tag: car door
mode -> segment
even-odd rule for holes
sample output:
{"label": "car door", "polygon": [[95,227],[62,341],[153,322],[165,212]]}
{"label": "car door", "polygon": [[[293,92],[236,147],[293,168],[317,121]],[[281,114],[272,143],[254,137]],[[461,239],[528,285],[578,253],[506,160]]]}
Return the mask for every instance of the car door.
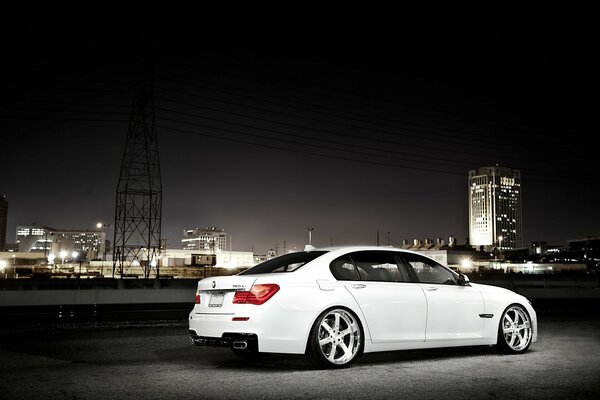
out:
{"label": "car door", "polygon": [[426,299],[422,290],[417,284],[411,283],[404,266],[400,265],[400,270],[393,251],[361,251],[352,253],[332,263],[332,273],[335,264],[342,265],[341,272],[337,274],[338,280],[344,281],[345,286],[355,299],[364,315],[372,342],[400,342],[425,341],[426,313]]}
{"label": "car door", "polygon": [[456,277],[450,270],[431,259],[417,254],[408,253],[401,255],[410,266],[419,280],[418,286],[422,288],[427,300],[427,318],[426,341],[454,341],[479,339],[483,337],[484,320],[479,316],[484,313],[484,307],[483,298],[479,290],[469,286],[458,285]]}

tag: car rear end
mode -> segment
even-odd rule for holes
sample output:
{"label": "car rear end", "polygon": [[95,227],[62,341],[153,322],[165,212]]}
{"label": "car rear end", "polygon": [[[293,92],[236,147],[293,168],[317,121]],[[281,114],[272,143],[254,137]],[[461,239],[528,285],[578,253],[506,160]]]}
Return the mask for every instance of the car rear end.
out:
{"label": "car rear end", "polygon": [[318,256],[314,254],[309,258],[300,254],[282,259],[278,264],[284,264],[283,268],[277,265],[277,261],[267,264],[270,268],[259,265],[241,274],[235,275],[206,278],[198,282],[195,305],[189,315],[189,330],[191,341],[198,345],[226,346],[235,350],[256,352],[303,353],[305,348],[305,337],[315,310],[300,306],[313,291],[318,291],[315,281],[298,279],[294,271]]}
{"label": "car rear end", "polygon": [[247,277],[234,276],[230,277],[217,277],[204,279],[198,282],[194,307],[189,316],[190,338],[194,344],[203,345],[221,345],[243,349],[257,349],[257,341],[256,334],[251,332],[252,328],[248,322],[255,319],[257,310],[250,308],[247,304],[261,305],[279,289],[279,285],[271,284],[269,286],[261,285],[254,286],[257,277]]}

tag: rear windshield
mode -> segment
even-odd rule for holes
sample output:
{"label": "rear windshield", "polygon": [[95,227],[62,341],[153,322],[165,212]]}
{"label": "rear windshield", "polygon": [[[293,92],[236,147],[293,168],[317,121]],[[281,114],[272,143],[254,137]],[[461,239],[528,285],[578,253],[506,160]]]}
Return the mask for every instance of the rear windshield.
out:
{"label": "rear windshield", "polygon": [[307,263],[326,253],[326,251],[312,251],[308,252],[299,252],[286,254],[266,261],[255,266],[239,274],[240,275],[260,274],[286,272],[292,272],[298,269]]}

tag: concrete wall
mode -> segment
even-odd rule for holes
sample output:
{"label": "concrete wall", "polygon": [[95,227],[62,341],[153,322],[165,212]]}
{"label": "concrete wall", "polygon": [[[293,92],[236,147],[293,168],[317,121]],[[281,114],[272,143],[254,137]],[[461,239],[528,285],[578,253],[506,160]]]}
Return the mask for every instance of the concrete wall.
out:
{"label": "concrete wall", "polygon": [[[149,279],[59,279],[43,280],[21,279],[0,280],[0,311],[3,306],[71,305],[116,304],[181,303],[193,303],[198,280],[194,279],[167,279],[163,280]],[[579,298],[600,299],[600,283],[598,277],[586,275],[559,276],[555,275],[542,276],[538,275],[498,274],[471,275],[470,280],[474,282],[504,287],[533,299],[546,299]]]}
{"label": "concrete wall", "polygon": [[15,279],[13,280],[4,280],[0,289],[0,307],[5,306],[67,305],[106,304],[133,304],[156,303],[193,303],[198,280],[153,280],[131,279],[112,280],[92,279],[83,280],[72,279],[68,280],[62,279],[45,280]]}

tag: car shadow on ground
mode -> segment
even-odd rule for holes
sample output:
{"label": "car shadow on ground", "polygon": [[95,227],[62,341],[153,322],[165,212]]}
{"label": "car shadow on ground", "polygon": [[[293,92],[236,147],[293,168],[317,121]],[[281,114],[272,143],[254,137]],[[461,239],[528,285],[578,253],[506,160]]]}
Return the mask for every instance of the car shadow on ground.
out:
{"label": "car shadow on ground", "polygon": [[[229,349],[225,347],[206,347],[186,346],[180,348],[156,351],[155,355],[163,361],[195,368],[215,368],[231,370],[258,371],[263,371],[271,373],[275,371],[291,371],[314,370],[319,368],[312,365],[305,355],[274,354],[261,354],[257,359],[246,359],[238,357]],[[478,357],[503,356],[492,346],[470,346],[466,347],[428,349],[418,350],[405,350],[362,354],[349,368],[380,364],[378,365],[403,362],[426,362],[445,359],[461,359]]]}

